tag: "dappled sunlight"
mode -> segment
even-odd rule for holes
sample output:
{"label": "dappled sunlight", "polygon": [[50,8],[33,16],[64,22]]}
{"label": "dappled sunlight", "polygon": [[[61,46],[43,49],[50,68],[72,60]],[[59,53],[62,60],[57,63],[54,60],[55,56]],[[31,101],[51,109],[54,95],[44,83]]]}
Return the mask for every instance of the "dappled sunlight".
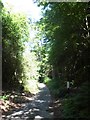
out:
{"label": "dappled sunlight", "polygon": [[35,100],[40,103],[44,103],[46,101],[42,100]]}
{"label": "dappled sunlight", "polygon": [[63,104],[59,103],[53,107],[58,108],[59,107]]}
{"label": "dappled sunlight", "polygon": [[39,91],[38,86],[38,82],[35,80],[27,80],[25,83],[25,90],[29,91],[33,94],[37,94]]}
{"label": "dappled sunlight", "polygon": [[56,100],[55,103],[59,103],[60,101],[61,100]]}
{"label": "dappled sunlight", "polygon": [[43,84],[39,83],[41,84],[38,83],[40,88],[41,88],[38,93],[34,96],[32,96],[30,102],[22,103],[22,105],[19,109],[15,109],[11,112],[9,112],[8,111],[7,116],[3,115],[3,118],[11,119],[15,119],[13,118],[18,119],[16,118],[21,119],[26,119],[33,118],[35,120],[38,118],[38,119],[47,118],[52,118],[54,113],[53,113],[52,109],[53,109],[51,105],[50,107],[51,100],[51,96],[50,96],[48,88],[42,83]]}
{"label": "dappled sunlight", "polygon": [[38,115],[34,117],[36,118],[33,120],[39,119],[39,120],[43,118],[44,117],[42,117]]}
{"label": "dappled sunlight", "polygon": [[45,84],[41,83],[39,83],[38,86],[40,88],[44,88],[45,86]]}
{"label": "dappled sunlight", "polygon": [[57,108],[61,106],[62,105],[62,101],[61,103],[60,99],[56,100],[54,103],[54,107]]}
{"label": "dappled sunlight", "polygon": [[28,16],[32,17],[33,20],[39,20],[41,17],[41,7],[37,7],[36,3],[35,5],[33,1],[34,0],[23,0],[23,3],[22,0],[17,1],[19,0],[12,0],[14,1],[10,0],[5,1],[7,0],[3,0],[3,2],[6,8],[7,6],[8,10],[11,6],[12,7],[12,11],[16,13],[20,12],[24,13]]}

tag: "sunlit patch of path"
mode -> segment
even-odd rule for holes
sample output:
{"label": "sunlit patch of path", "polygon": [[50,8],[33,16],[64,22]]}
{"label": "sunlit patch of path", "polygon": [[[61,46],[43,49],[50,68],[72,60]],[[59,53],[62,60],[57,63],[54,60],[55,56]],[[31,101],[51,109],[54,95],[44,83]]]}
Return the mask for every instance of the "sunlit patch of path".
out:
{"label": "sunlit patch of path", "polygon": [[41,119],[43,120],[45,118],[49,118],[53,119],[53,111],[50,111],[49,109],[51,101],[51,96],[49,90],[46,86],[46,85],[42,83],[38,83],[40,84],[38,85],[40,90],[39,91],[32,99],[31,102],[23,104],[23,108],[22,106],[20,109],[13,111],[13,113],[7,115],[6,118],[1,119],[4,120],[30,120],[30,118],[33,120],[38,120],[36,119],[41,120]]}

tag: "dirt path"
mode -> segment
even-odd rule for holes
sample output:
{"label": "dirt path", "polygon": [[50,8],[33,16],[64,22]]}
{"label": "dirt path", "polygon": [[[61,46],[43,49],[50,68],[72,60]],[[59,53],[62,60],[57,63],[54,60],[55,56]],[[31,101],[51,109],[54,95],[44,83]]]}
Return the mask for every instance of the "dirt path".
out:
{"label": "dirt path", "polygon": [[5,117],[1,119],[4,120],[30,120],[30,118],[33,120],[37,120],[38,117],[38,120],[46,118],[50,118],[53,119],[53,114],[54,114],[52,110],[52,107],[50,107],[51,102],[52,102],[50,93],[48,89],[45,84],[41,83],[39,83],[39,87],[40,91],[33,97],[32,98],[31,102],[23,104],[21,108],[14,110],[10,112],[5,116],[3,116]]}

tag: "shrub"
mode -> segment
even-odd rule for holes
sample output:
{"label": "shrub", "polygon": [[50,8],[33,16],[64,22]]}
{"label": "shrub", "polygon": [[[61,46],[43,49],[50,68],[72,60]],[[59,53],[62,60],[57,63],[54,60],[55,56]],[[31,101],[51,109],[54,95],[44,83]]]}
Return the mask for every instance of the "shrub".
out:
{"label": "shrub", "polygon": [[74,94],[74,96],[70,97],[66,100],[64,101],[63,106],[63,113],[66,118],[73,118],[71,117],[76,118],[74,117],[79,118],[90,118],[89,107],[88,102],[89,104],[89,98],[88,97],[89,93],[88,95],[89,91],[89,87],[88,89],[89,84],[90,83],[86,82],[85,83],[84,82],[80,88],[80,92],[79,90],[78,94]]}

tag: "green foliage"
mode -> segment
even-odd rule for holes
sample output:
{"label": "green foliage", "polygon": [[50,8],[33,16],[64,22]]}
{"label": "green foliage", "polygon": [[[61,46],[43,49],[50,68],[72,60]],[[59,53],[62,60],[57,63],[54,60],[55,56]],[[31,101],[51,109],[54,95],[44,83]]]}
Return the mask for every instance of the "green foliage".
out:
{"label": "green foliage", "polygon": [[68,99],[64,101],[63,106],[64,104],[63,108],[63,111],[64,117],[69,118],[90,118],[90,114],[88,106],[89,104],[89,95],[90,89],[88,89],[89,85],[89,84],[90,83],[86,82],[83,84],[82,85],[79,91],[78,90],[78,94],[73,96],[74,97],[69,97]]}
{"label": "green foliage", "polygon": [[[43,17],[40,21],[35,24],[38,26],[34,29],[37,29],[38,33],[35,39],[33,40],[29,39],[31,49],[28,48],[25,44],[29,37],[27,36],[29,35],[28,28],[28,22],[25,18],[25,16],[12,14],[10,11],[4,11],[3,9],[2,19],[3,35],[2,33],[3,55],[3,87],[11,87],[11,86],[15,88],[19,83],[19,81],[23,81],[25,85],[25,89],[28,90],[29,88],[29,82],[32,87],[31,86],[30,90],[36,86],[36,90],[37,88],[37,82],[35,81],[35,86],[32,85],[33,81],[34,80],[42,79],[47,85],[48,86],[55,97],[65,97],[66,99],[67,92],[66,85],[66,81],[74,81],[74,84],[72,88],[73,90],[75,86],[76,88],[80,87],[80,92],[78,89],[78,93],[74,93],[68,94],[67,100],[65,102],[63,107],[64,111],[63,112],[65,117],[68,118],[88,117],[89,116],[88,111],[88,104],[87,106],[88,98],[85,96],[88,96],[88,87],[89,71],[90,67],[89,63],[90,59],[89,55],[90,47],[90,35],[88,35],[88,30],[86,23],[87,23],[85,19],[87,14],[88,3],[53,3],[55,2],[47,3],[48,2],[41,3],[40,1],[40,5],[38,2],[39,5],[43,6]],[[28,81],[31,80],[30,82]]]}
{"label": "green foliage", "polygon": [[25,91],[29,91],[30,93],[35,94],[39,92],[38,83],[38,81],[36,80],[31,80],[33,79],[29,80],[26,80],[24,84],[25,84],[24,87],[25,87]]}
{"label": "green foliage", "polygon": [[75,103],[72,98],[70,99],[65,100],[63,104],[65,104],[63,110],[65,111],[63,111],[65,119],[66,118],[76,118],[78,116],[78,112],[80,112],[76,110],[78,110],[76,107]]}
{"label": "green foliage", "polygon": [[[53,80],[45,80],[50,89],[54,94],[55,96],[64,97],[68,96],[66,101],[65,102],[64,111],[64,115],[66,118],[85,117],[89,116],[85,113],[87,113],[88,106],[87,106],[86,102],[88,102],[87,97],[87,92],[89,88],[86,89],[87,85],[85,84],[82,88],[82,84],[90,79],[89,74],[90,65],[89,63],[90,59],[89,55],[90,47],[90,31],[89,31],[90,27],[88,28],[87,27],[86,22],[87,24],[86,18],[87,14],[88,14],[90,15],[90,11],[89,13],[87,13],[87,9],[89,8],[89,4],[87,3],[59,3],[49,2],[43,3],[39,2],[38,4],[42,6],[44,11],[43,14],[44,17],[40,20],[39,24],[42,34],[41,40],[42,39],[47,41],[45,41],[47,45],[48,47],[49,45],[49,51],[45,52],[48,53],[48,58],[47,60],[49,64],[49,69],[48,75]],[[73,84],[72,89],[74,89],[74,87],[78,87],[83,90],[83,92],[73,93],[72,91],[72,95],[67,95],[66,85],[66,81],[71,81],[73,80],[74,82],[74,86]],[[88,19],[88,23],[89,25],[89,21]],[[89,32],[89,36],[88,33],[88,31]]]}
{"label": "green foliage", "polygon": [[3,70],[2,71],[3,81],[1,82],[3,82],[2,86],[3,84],[3,89],[14,89],[18,87],[19,83],[19,81],[22,81],[23,65],[22,63],[24,47],[24,42],[28,40],[28,33],[29,35],[28,28],[28,22],[25,17],[24,15],[11,13],[10,11],[3,9],[2,14],[2,44],[3,49],[2,52],[3,56],[2,63]]}
{"label": "green foliage", "polygon": [[24,73],[23,71],[23,77],[24,89],[25,91],[29,91],[33,94],[36,94],[38,91],[38,81],[40,74],[39,76],[39,71],[40,67],[39,66],[39,62],[37,61],[37,57],[36,57],[34,52],[29,52],[29,50],[27,54],[26,51],[23,55],[23,59],[22,64],[23,62],[23,67],[24,71],[23,69]]}
{"label": "green foliage", "polygon": [[24,81],[31,80],[38,80],[39,76],[38,72],[39,70],[39,62],[37,61],[37,57],[36,57],[34,52],[28,52],[30,51],[26,52],[23,54],[23,61],[22,61],[24,69],[24,73],[25,77],[24,76]]}
{"label": "green foliage", "polygon": [[0,100],[7,100],[9,96],[7,95],[3,95],[5,96],[0,96]]}
{"label": "green foliage", "polygon": [[2,10],[3,6],[2,0],[0,0],[0,10]]}
{"label": "green foliage", "polygon": [[49,78],[50,77],[45,77],[44,79],[44,83],[47,85],[50,90],[50,91],[54,96],[56,94],[57,97],[57,85],[56,81]]}
{"label": "green foliage", "polygon": [[[81,78],[83,80],[79,80],[77,79],[78,75],[79,72],[82,71],[84,72],[84,66],[85,68],[87,67],[89,56],[88,58],[87,54],[90,48],[89,47],[90,42],[89,44],[88,38],[85,38],[84,29],[85,25],[85,21],[84,20],[86,16],[86,10],[88,6],[88,4],[86,3],[59,3],[48,3],[48,5],[44,7],[47,8],[44,12],[44,18],[41,19],[40,24],[44,27],[42,27],[43,29],[44,39],[48,40],[46,42],[49,46],[50,47],[49,54],[49,63],[53,66],[53,70],[56,77],[59,76],[59,72],[61,75],[64,74],[63,79],[71,81],[73,78],[77,85],[79,81],[81,82],[82,81],[82,82],[85,81]],[[84,73],[80,73],[81,77],[82,75]],[[86,62],[84,58],[84,56],[86,58]],[[47,7],[48,6],[50,7]]]}
{"label": "green foliage", "polygon": [[36,25],[35,26],[36,32],[37,32],[35,37],[33,41],[34,48],[33,48],[32,52],[34,52],[36,56],[37,60],[37,61],[39,64],[38,63],[39,67],[38,65],[39,70],[38,68],[39,77],[39,81],[42,82],[44,81],[44,77],[48,76],[49,71],[50,67],[49,63],[48,62],[48,57],[49,53],[48,52],[50,47],[49,46],[46,41],[47,41],[45,38],[44,33],[43,26],[39,24],[39,22],[38,22],[34,24]]}
{"label": "green foliage", "polygon": [[[61,82],[60,81],[59,79],[50,79],[49,77],[45,77],[44,79],[44,83],[47,85],[51,92],[54,97],[65,97],[65,96],[67,93],[67,91],[65,87],[66,87],[65,84],[62,86],[60,86]],[[60,82],[60,84],[58,83]]]}
{"label": "green foliage", "polygon": [[44,83],[48,84],[51,80],[49,77],[45,77],[44,79]]}
{"label": "green foliage", "polygon": [[[34,89],[32,85],[30,85],[30,83],[28,87],[27,83],[28,85],[27,81],[31,80],[32,81],[35,83],[34,79],[35,80],[38,80],[39,76],[39,63],[37,59],[37,55],[34,48],[33,47],[31,49],[31,45],[34,46],[35,46],[36,43],[35,42],[33,43],[34,40],[31,38],[30,33],[33,29],[32,25],[29,22],[27,18],[24,14],[18,13],[12,13],[12,11],[7,10],[6,11],[4,7],[2,14],[2,27],[3,31],[2,36],[2,42],[3,52],[2,50],[3,56],[3,62],[2,67],[3,65],[3,72],[2,70],[3,76],[3,89],[11,89],[18,90],[23,89],[23,84],[25,88],[25,90],[27,89],[32,91]],[[36,88],[36,84],[34,87]],[[31,87],[30,88],[30,89],[27,88]],[[34,52],[33,50],[34,49]],[[37,82],[36,83],[37,85]]]}

